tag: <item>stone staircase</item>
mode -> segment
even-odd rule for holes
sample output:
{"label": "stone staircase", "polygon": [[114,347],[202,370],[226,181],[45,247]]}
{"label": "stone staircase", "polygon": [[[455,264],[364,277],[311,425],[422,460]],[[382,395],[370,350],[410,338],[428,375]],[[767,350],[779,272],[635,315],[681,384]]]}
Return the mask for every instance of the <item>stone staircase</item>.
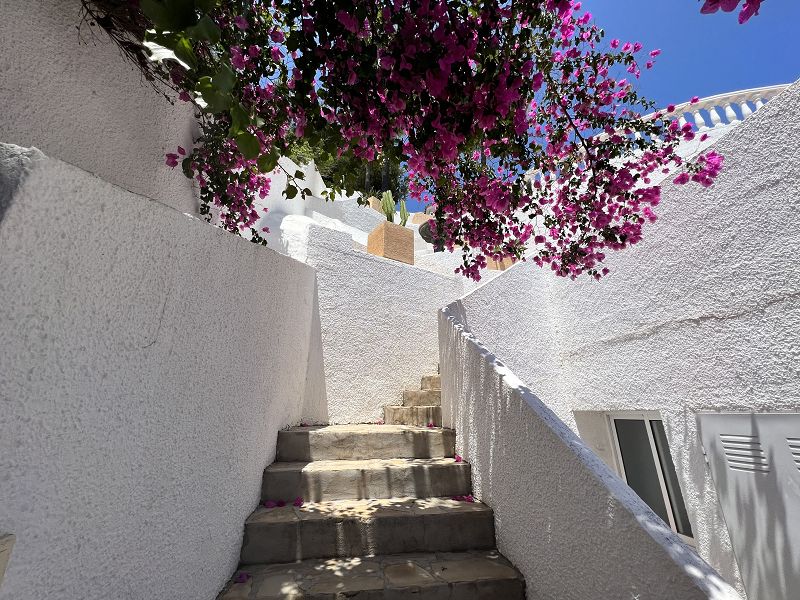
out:
{"label": "stone staircase", "polygon": [[262,504],[246,521],[239,568],[217,600],[400,600],[408,598],[419,600],[525,600],[525,583],[518,571],[495,550],[493,510],[472,498],[470,466],[454,455],[455,431],[441,428],[440,384],[438,376],[423,377],[421,389],[403,392],[403,406],[386,406],[386,424],[295,427],[279,432],[276,461],[265,470],[262,486]]}

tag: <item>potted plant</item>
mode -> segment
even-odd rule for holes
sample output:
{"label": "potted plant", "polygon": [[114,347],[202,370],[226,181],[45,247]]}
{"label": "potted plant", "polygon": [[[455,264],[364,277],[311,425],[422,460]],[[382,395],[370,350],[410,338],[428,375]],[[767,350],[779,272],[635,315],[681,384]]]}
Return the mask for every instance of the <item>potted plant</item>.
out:
{"label": "potted plant", "polygon": [[367,249],[369,253],[413,265],[414,261],[414,238],[413,231],[405,227],[409,217],[404,200],[400,202],[400,224],[394,224],[395,210],[395,203],[391,191],[385,191],[382,196],[381,209],[387,219],[379,225],[369,234]]}

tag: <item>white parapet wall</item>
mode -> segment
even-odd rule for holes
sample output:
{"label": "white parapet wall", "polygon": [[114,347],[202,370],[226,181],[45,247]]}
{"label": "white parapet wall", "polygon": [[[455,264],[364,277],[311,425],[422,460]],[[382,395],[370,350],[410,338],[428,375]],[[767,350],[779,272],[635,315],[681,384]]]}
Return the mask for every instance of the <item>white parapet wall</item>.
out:
{"label": "white parapet wall", "polygon": [[421,375],[437,373],[438,364],[437,313],[440,307],[461,295],[463,289],[461,279],[372,255],[357,249],[349,232],[324,227],[309,217],[291,215],[282,220],[283,243],[289,254],[305,262],[317,271],[319,306],[327,401],[317,412],[304,415],[316,421],[336,423],[373,422],[383,418],[383,405],[402,403],[401,391],[407,387],[419,387]]}
{"label": "white parapet wall", "polygon": [[138,196],[36,151],[0,144],[0,496],[0,530],[16,534],[16,543],[0,592],[1,600],[154,600],[213,600],[238,563],[244,520],[258,503],[263,469],[274,459],[277,430],[297,422],[324,400],[313,269],[290,258],[231,235],[146,197]]}
{"label": "white parapet wall", "polygon": [[457,308],[469,330],[519,376],[548,407],[577,432],[587,434],[576,421],[575,412],[654,411],[663,419],[699,554],[743,594],[744,590],[727,530],[696,429],[697,411],[759,412],[800,411],[800,379],[797,366],[800,341],[800,171],[800,84],[794,84],[720,139],[714,148],[726,157],[723,171],[712,188],[665,183],[657,223],[646,227],[643,242],[608,259],[612,273],[601,281],[559,279],[530,263],[518,265],[461,300]]}
{"label": "white parapet wall", "polygon": [[49,156],[66,161],[126,189],[158,200],[184,212],[197,212],[197,204],[191,182],[178,169],[173,170],[165,165],[165,153],[174,152],[180,144],[188,150],[192,145],[195,122],[190,105],[180,102],[174,105],[144,81],[140,72],[126,59],[103,31],[82,22],[81,0],[0,0],[0,141],[39,148]]}
{"label": "white parapet wall", "polygon": [[444,423],[457,429],[457,450],[471,465],[475,495],[494,509],[498,549],[525,575],[528,598],[560,600],[594,598],[602,599],[643,598],[650,600],[732,600],[741,598],[720,576],[658,518],[631,489],[620,480],[549,408],[465,328],[463,307],[457,301],[441,311],[439,321],[442,373],[442,403]]}

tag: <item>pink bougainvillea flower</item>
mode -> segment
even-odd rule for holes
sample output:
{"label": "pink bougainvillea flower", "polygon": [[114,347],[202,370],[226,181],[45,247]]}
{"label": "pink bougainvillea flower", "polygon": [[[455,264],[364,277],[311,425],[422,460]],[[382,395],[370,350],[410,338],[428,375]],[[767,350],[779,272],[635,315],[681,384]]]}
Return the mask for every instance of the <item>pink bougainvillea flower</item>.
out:
{"label": "pink bougainvillea flower", "polygon": [[276,506],[279,507],[285,507],[286,505],[286,501],[283,500],[279,500],[276,502]]}
{"label": "pink bougainvillea flower", "polygon": [[463,458],[460,455],[456,454],[454,458],[454,459],[456,463],[460,463],[463,462]]}
{"label": "pink bougainvillea flower", "polygon": [[743,6],[738,18],[739,23],[742,24],[746,23],[752,16],[759,14],[760,5],[762,0],[747,0]]}
{"label": "pink bougainvillea flower", "polygon": [[234,23],[236,27],[243,31],[249,30],[249,24],[247,20],[243,15],[239,15],[234,18]]}
{"label": "pink bougainvillea flower", "polygon": [[434,428],[435,426],[435,425],[431,420],[427,425],[428,428]]}
{"label": "pink bougainvillea flower", "polygon": [[272,500],[266,500],[262,503],[264,507],[269,509],[274,508],[278,505],[277,504],[276,502]]}
{"label": "pink bougainvillea flower", "polygon": [[293,502],[293,506],[298,507],[299,507],[303,506],[304,502],[303,498],[301,497],[296,497],[294,501]]}
{"label": "pink bougainvillea flower", "polygon": [[247,572],[240,572],[235,575],[235,576],[233,580],[235,583],[244,583],[248,581],[251,577],[251,574]]}
{"label": "pink bougainvillea flower", "polygon": [[166,158],[165,162],[168,167],[175,168],[178,164],[179,155],[172,153],[168,153],[167,155],[166,153]]}

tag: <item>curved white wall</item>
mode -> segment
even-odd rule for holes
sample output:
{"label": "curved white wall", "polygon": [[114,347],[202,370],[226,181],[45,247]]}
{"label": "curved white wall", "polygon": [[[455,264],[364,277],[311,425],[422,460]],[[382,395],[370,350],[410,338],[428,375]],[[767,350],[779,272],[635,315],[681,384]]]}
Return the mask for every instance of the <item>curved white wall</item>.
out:
{"label": "curved white wall", "polygon": [[197,213],[197,204],[191,182],[178,170],[165,166],[165,153],[174,152],[178,145],[190,149],[195,125],[191,107],[181,102],[173,106],[143,80],[139,71],[126,60],[104,32],[85,24],[78,30],[81,19],[81,0],[0,0],[0,141],[27,147],[35,146],[50,156],[75,165],[125,189],[156,199],[183,212]]}
{"label": "curved white wall", "polygon": [[664,421],[700,554],[742,591],[730,542],[696,433],[696,411],[762,412],[800,409],[798,350],[800,343],[800,233],[800,85],[796,84],[727,134],[716,147],[725,157],[725,168],[713,188],[665,184],[659,222],[647,227],[643,243],[609,258],[612,274],[601,282],[560,280],[531,264],[520,264],[461,300],[461,309],[471,331],[499,356],[561,418],[576,429],[573,410],[660,410]]}
{"label": "curved white wall", "polygon": [[258,503],[263,468],[274,459],[277,431],[324,401],[320,374],[319,315],[315,313],[315,275],[312,268],[103,181],[72,166],[17,147],[0,145],[0,466],[0,531],[16,533],[16,543],[0,593],[1,600],[152,600],[156,598],[213,600],[238,563],[244,520]]}

